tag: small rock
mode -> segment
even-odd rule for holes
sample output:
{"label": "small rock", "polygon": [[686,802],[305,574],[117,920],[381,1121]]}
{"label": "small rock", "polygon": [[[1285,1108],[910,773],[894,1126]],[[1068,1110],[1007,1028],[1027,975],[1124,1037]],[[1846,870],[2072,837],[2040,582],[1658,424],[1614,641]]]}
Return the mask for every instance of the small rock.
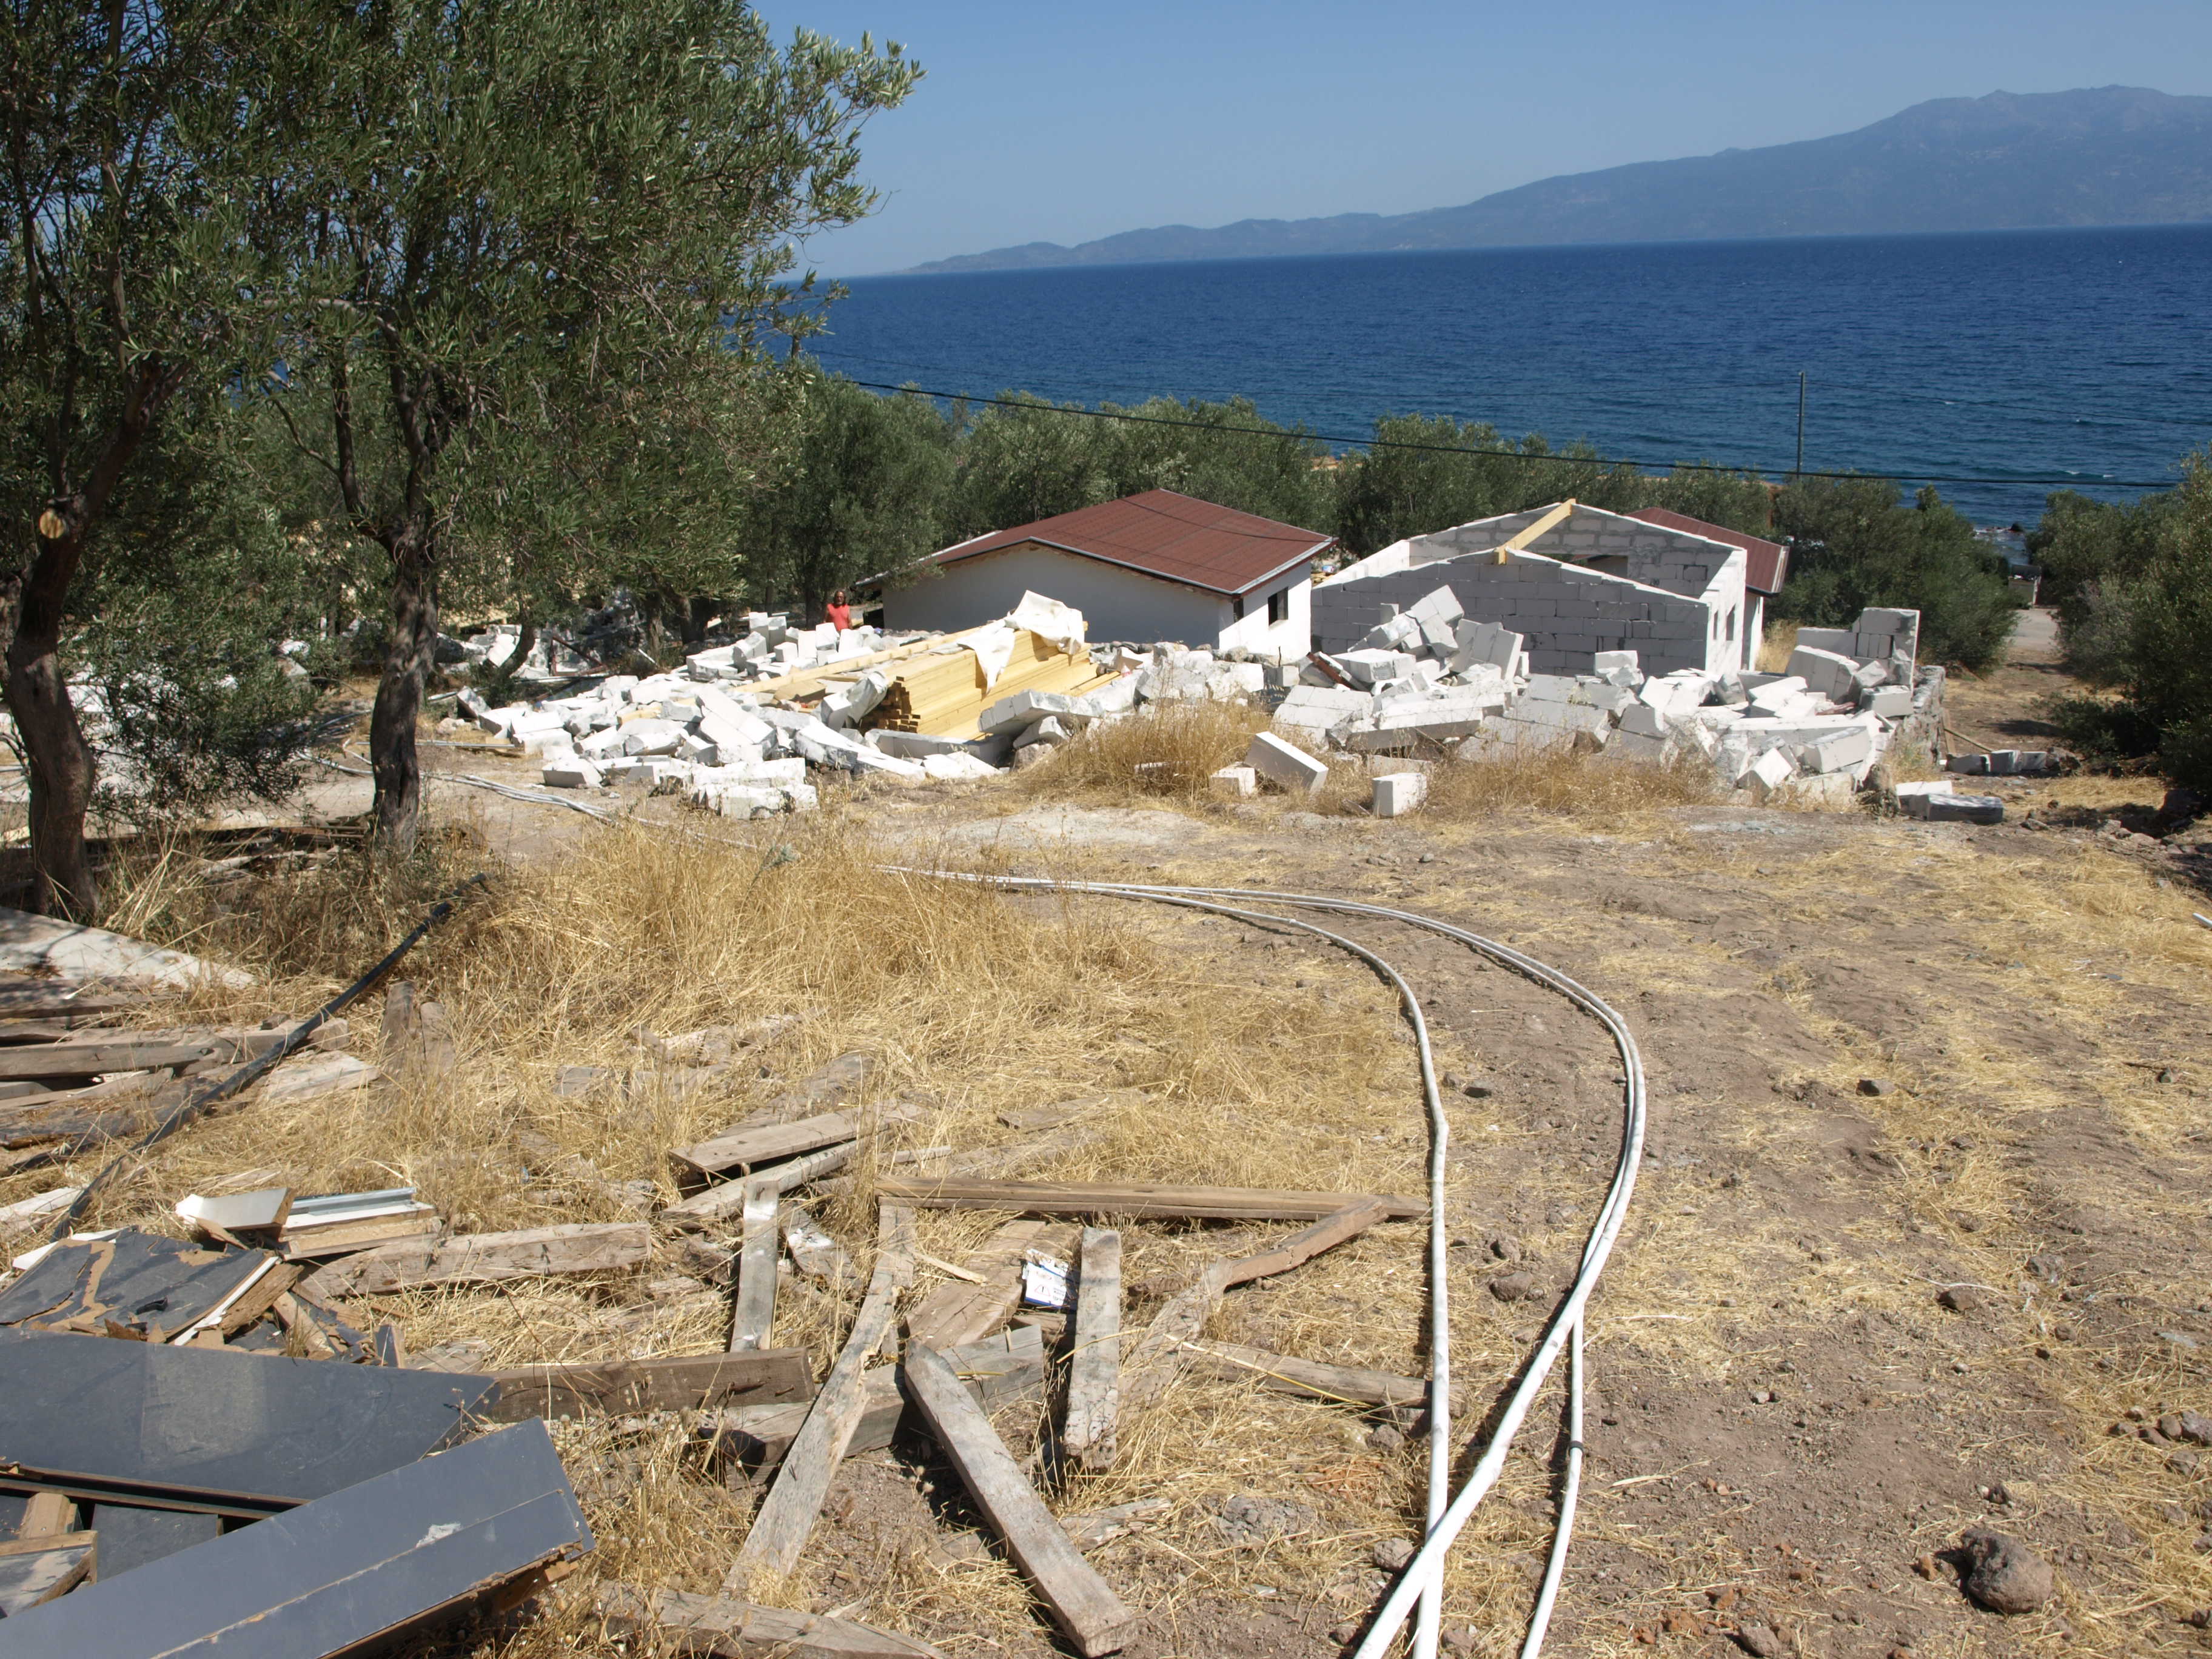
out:
{"label": "small rock", "polygon": [[1415,1553],[1415,1546],[1404,1539],[1392,1538],[1380,1540],[1370,1550],[1370,1559],[1377,1569],[1389,1573],[1395,1573],[1403,1570]]}
{"label": "small rock", "polygon": [[2166,1460],[2166,1467],[2173,1473],[2185,1479],[2194,1476],[2199,1466],[2199,1457],[2197,1453],[2185,1449],[2172,1452]]}
{"label": "small rock", "polygon": [[2012,1535],[1974,1528],[1963,1534],[1961,1542],[1971,1563],[1960,1583],[1964,1591],[1978,1603],[1998,1613],[2014,1614],[2034,1611],[2050,1600],[2056,1591],[2052,1568],[2021,1540]]}
{"label": "small rock", "polygon": [[1472,1653],[1476,1650],[1477,1644],[1476,1632],[1470,1628],[1446,1632],[1442,1637],[1442,1644],[1445,1650],[1454,1653]]}
{"label": "small rock", "polygon": [[1740,1626],[1733,1633],[1735,1641],[1746,1652],[1759,1659],[1782,1659],[1789,1652],[1781,1638],[1767,1626],[1759,1623],[1747,1623]]}
{"label": "small rock", "polygon": [[1370,1449],[1381,1452],[1395,1452],[1405,1445],[1405,1437],[1402,1431],[1390,1425],[1378,1425],[1369,1431],[1365,1437],[1365,1443]]}
{"label": "small rock", "polygon": [[2159,1506],[2160,1518],[2167,1524],[2177,1528],[2188,1525],[2191,1518],[2187,1510],[2181,1504],[2171,1502],[2163,1502]]}
{"label": "small rock", "polygon": [[1989,1305],[1990,1299],[1986,1293],[1973,1286],[1960,1285],[1948,1287],[1939,1293],[1937,1299],[1940,1304],[1946,1308],[1962,1314],[1973,1314],[1980,1311]]}
{"label": "small rock", "polygon": [[1332,1627],[1328,1632],[1331,1641],[1346,1646],[1358,1637],[1360,1626],[1352,1621],[1344,1621]]}
{"label": "small rock", "polygon": [[1523,1250],[1519,1239],[1509,1235],[1498,1235],[1486,1239],[1486,1247],[1492,1256],[1497,1260],[1508,1262],[1518,1262],[1523,1259]]}
{"label": "small rock", "polygon": [[2168,1419],[2160,1419],[2160,1428],[2170,1438],[2188,1441],[2201,1446],[2212,1447],[2212,1420],[2194,1411],[2185,1410],[2173,1415],[2174,1426],[2167,1427]]}
{"label": "small rock", "polygon": [[2056,1283],[2063,1274],[2063,1266],[2059,1258],[2047,1255],[2030,1255],[2027,1263],[2029,1269],[2048,1282]]}
{"label": "small rock", "polygon": [[1515,1273],[1504,1275],[1492,1280],[1488,1286],[1491,1294],[1499,1301],[1510,1303],[1528,1299],[1536,1293],[1536,1286],[1533,1275],[1526,1273]]}
{"label": "small rock", "polygon": [[1896,1092],[1896,1085],[1891,1080],[1866,1077],[1858,1079],[1857,1087],[1860,1095],[1869,1097],[1887,1097]]}
{"label": "small rock", "polygon": [[1216,1526],[1232,1547],[1249,1547],[1263,1545],[1281,1538],[1310,1532],[1318,1525],[1318,1516],[1312,1508],[1289,1499],[1269,1498],[1247,1492],[1233,1494],[1223,1501],[1215,1518]]}

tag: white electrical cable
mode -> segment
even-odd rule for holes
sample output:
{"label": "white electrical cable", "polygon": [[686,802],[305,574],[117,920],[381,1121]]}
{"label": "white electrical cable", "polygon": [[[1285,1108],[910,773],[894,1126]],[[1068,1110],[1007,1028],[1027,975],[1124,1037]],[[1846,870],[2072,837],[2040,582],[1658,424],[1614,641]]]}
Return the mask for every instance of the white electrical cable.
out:
{"label": "white electrical cable", "polygon": [[[956,872],[912,872],[1011,887],[1142,896],[1176,903],[1196,896],[1276,903],[1395,921],[1451,938],[1567,997],[1606,1027],[1620,1051],[1624,1068],[1622,1141],[1615,1176],[1585,1248],[1582,1266],[1466,1484],[1437,1519],[1376,1614],[1352,1659],[1378,1659],[1396,1638],[1418,1601],[1425,1608],[1439,1592],[1443,1565],[1451,1544],[1498,1479],[1514,1439],[1564,1346],[1573,1340],[1577,1358],[1571,1371],[1571,1401],[1577,1405],[1581,1324],[1589,1296],[1624,1224],[1645,1137],[1647,1113],[1644,1073],[1636,1042],[1619,1013],[1571,978],[1511,947],[1417,914],[1335,897],[1237,888],[1171,887],[987,876]],[[1564,1563],[1564,1541],[1557,1541],[1546,1585],[1553,1596]],[[1578,1410],[1573,1410],[1569,1456],[1578,1479],[1580,1428]],[[1574,1488],[1562,1494],[1559,1526],[1563,1534],[1572,1528]],[[1423,1628],[1416,1626],[1416,1659],[1431,1659],[1419,1645]],[[1540,1646],[1540,1629],[1530,1638]]]}
{"label": "white electrical cable", "polygon": [[1568,1443],[1566,1462],[1559,1505],[1559,1517],[1547,1563],[1520,1659],[1539,1659],[1559,1591],[1571,1539],[1584,1449],[1582,1435],[1583,1405],[1583,1325],[1578,1322],[1572,1331],[1569,1352]]}

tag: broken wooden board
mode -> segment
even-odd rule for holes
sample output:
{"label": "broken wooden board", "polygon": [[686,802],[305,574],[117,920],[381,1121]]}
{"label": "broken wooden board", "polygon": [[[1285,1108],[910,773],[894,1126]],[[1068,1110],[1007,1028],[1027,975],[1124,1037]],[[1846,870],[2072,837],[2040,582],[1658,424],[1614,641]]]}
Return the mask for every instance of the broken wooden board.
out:
{"label": "broken wooden board", "polygon": [[911,1106],[891,1109],[878,1115],[856,1110],[824,1113],[787,1121],[732,1126],[708,1139],[671,1152],[672,1158],[703,1176],[714,1176],[732,1170],[750,1170],[830,1146],[861,1139],[881,1123],[910,1121],[919,1112]]}
{"label": "broken wooden board", "polygon": [[940,1285],[923,1298],[906,1317],[908,1339],[942,1350],[977,1341],[1006,1322],[1021,1302],[1023,1262],[1031,1251],[1059,1255],[1069,1246],[1068,1229],[1051,1227],[1041,1221],[1015,1221],[1000,1227],[958,1265],[974,1278]]}
{"label": "broken wooden board", "polygon": [[1141,1410],[1164,1391],[1178,1372],[1186,1344],[1200,1334],[1229,1287],[1291,1269],[1388,1218],[1386,1200],[1370,1196],[1352,1199],[1341,1209],[1263,1251],[1209,1263],[1194,1284],[1169,1301],[1155,1316],[1131,1356],[1122,1390],[1122,1404],[1127,1410]]}
{"label": "broken wooden board", "polygon": [[410,1212],[322,1225],[281,1233],[275,1247],[276,1253],[288,1261],[315,1262],[410,1240],[432,1241],[443,1231],[444,1220],[432,1206],[423,1206]]}
{"label": "broken wooden board", "polygon": [[805,1402],[813,1398],[810,1357],[805,1349],[761,1349],[747,1352],[533,1365],[494,1373],[498,1395],[479,1413],[485,1420],[505,1423],[535,1416],[550,1419]]}
{"label": "broken wooden board", "polygon": [[1079,1255],[1073,1351],[1071,1354],[1062,1444],[1089,1471],[1109,1469],[1116,1455],[1121,1368],[1120,1347],[1122,1295],[1120,1234],[1113,1231],[1086,1228],[1083,1231]]}
{"label": "broken wooden board", "polygon": [[804,1209],[794,1206],[784,1209],[782,1227],[785,1248],[799,1272],[835,1289],[856,1277],[856,1272],[847,1252]]}
{"label": "broken wooden board", "polygon": [[213,1249],[126,1227],[106,1238],[64,1240],[51,1248],[0,1295],[0,1326],[129,1336],[149,1342],[167,1342],[227,1306],[268,1273],[277,1259],[264,1250]]}
{"label": "broken wooden board", "polygon": [[0,980],[0,1021],[116,1014],[144,1005],[147,995],[113,987],[61,979],[21,979]]}
{"label": "broken wooden board", "polygon": [[824,1112],[860,1093],[877,1067],[874,1056],[859,1050],[842,1054],[772,1098],[732,1128],[783,1123]]}
{"label": "broken wooden board", "polygon": [[348,1054],[295,1054],[268,1074],[261,1087],[260,1100],[264,1105],[296,1104],[312,1099],[362,1090],[386,1079],[382,1070]]}
{"label": "broken wooden board", "polygon": [[746,1193],[757,1187],[771,1187],[779,1194],[788,1192],[838,1168],[856,1155],[859,1142],[846,1142],[796,1158],[751,1176],[714,1185],[659,1212],[660,1218],[679,1225],[698,1225],[742,1212]]}
{"label": "broken wooden board", "polygon": [[12,1481],[94,1500],[255,1516],[305,1502],[422,1457],[463,1437],[495,1387],[489,1377],[351,1364],[41,1331],[0,1332],[0,1462]]}
{"label": "broken wooden board", "polygon": [[838,1618],[760,1607],[740,1601],[665,1589],[644,1589],[617,1582],[600,1587],[595,1606],[609,1628],[622,1634],[655,1634],[657,1650],[689,1656],[711,1656],[713,1659],[942,1659],[939,1650],[924,1644]]}
{"label": "broken wooden board", "polygon": [[728,1351],[733,1353],[768,1348],[771,1342],[780,1267],[778,1213],[780,1196],[773,1183],[749,1182],[743,1213],[743,1233],[738,1263],[738,1279]]}
{"label": "broken wooden board", "polygon": [[1195,1367],[1216,1376],[1247,1381],[1270,1390],[1361,1407],[1383,1407],[1399,1410],[1420,1409],[1427,1405],[1430,1384],[1422,1379],[1306,1360],[1243,1345],[1193,1339],[1182,1345],[1187,1358]]}
{"label": "broken wooden board", "polygon": [[208,1057],[212,1051],[209,1046],[110,1041],[0,1048],[0,1079],[82,1079],[118,1073],[162,1069],[191,1065]]}
{"label": "broken wooden board", "polygon": [[756,1571],[785,1577],[793,1570],[814,1528],[828,1487],[849,1445],[866,1403],[865,1370],[867,1362],[888,1333],[899,1295],[914,1279],[912,1213],[901,1206],[884,1205],[880,1212],[877,1258],[866,1293],[831,1374],[823,1383],[724,1582],[725,1593],[742,1595]]}
{"label": "broken wooden board", "polygon": [[[984,1411],[990,1414],[1025,1400],[1041,1400],[1044,1392],[1045,1356],[1042,1331],[1031,1325],[1016,1325],[985,1340],[945,1352],[945,1356]],[[720,1454],[755,1480],[778,1467],[808,1415],[805,1406],[736,1406],[701,1426],[703,1432],[727,1442]],[[844,1455],[848,1457],[888,1447],[900,1431],[926,1427],[898,1386],[896,1366],[886,1364],[864,1372],[864,1407]]]}
{"label": "broken wooden board", "polygon": [[[1121,1217],[1136,1218],[1179,1217],[1254,1220],[1318,1220],[1367,1200],[1368,1194],[1158,1184],[1023,1183],[973,1179],[885,1178],[877,1182],[877,1194],[884,1200],[928,1208],[981,1208],[1036,1215]],[[1375,1195],[1386,1219],[1413,1218],[1426,1212],[1422,1200],[1395,1195]]]}
{"label": "broken wooden board", "polygon": [[1069,1641],[1088,1659],[1115,1652],[1125,1644],[1136,1617],[1076,1550],[943,1357],[930,1347],[911,1345],[902,1365],[908,1386],[963,1482]]}
{"label": "broken wooden board", "polygon": [[174,1659],[288,1659],[346,1652],[418,1632],[433,1620],[478,1608],[511,1584],[543,1583],[544,1570],[589,1551],[593,1541],[544,1425],[534,1422],[479,1437],[436,1457],[426,1457],[0,1622],[0,1656],[162,1654]]}
{"label": "broken wooden board", "polygon": [[0,1543],[0,1620],[12,1620],[33,1607],[63,1595],[94,1575],[96,1565],[97,1534],[90,1530]]}
{"label": "broken wooden board", "polygon": [[107,931],[9,908],[0,908],[0,972],[48,971],[76,981],[122,981],[185,988],[209,980],[231,989],[250,988],[256,981],[251,974]]}
{"label": "broken wooden board", "polygon": [[325,1297],[374,1295],[431,1285],[493,1283],[523,1278],[589,1273],[630,1267],[648,1260],[652,1250],[649,1224],[639,1223],[568,1224],[508,1232],[454,1236],[441,1240],[400,1241],[330,1262],[305,1281],[317,1295]]}

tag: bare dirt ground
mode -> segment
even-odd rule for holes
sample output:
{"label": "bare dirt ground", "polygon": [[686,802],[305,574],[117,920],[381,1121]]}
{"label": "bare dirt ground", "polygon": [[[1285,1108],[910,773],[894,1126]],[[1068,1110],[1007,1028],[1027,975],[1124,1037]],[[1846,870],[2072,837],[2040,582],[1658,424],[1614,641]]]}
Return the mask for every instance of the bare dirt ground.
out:
{"label": "bare dirt ground", "polygon": [[[2166,1439],[2162,1415],[2211,1410],[2212,938],[2188,837],[2111,830],[2124,803],[2143,822],[2160,798],[2151,781],[2013,785],[2016,821],[1996,829],[1701,805],[1601,817],[1514,811],[1378,822],[1250,805],[1059,805],[1006,786],[833,798],[819,822],[749,826],[734,838],[769,864],[780,842],[858,833],[895,855],[1043,873],[1270,887],[1384,901],[1503,939],[1578,978],[1628,1018],[1650,1075],[1652,1125],[1628,1225],[1590,1310],[1589,1466],[1551,1652],[1565,1655],[1994,1656],[2212,1651],[2212,1449]],[[1146,1416],[1122,1472],[1075,1482],[1054,1499],[1064,1514],[1165,1497],[1176,1516],[1107,1542],[1089,1559],[1141,1615],[1132,1658],[1338,1655],[1382,1586],[1373,1547],[1419,1531],[1420,1447],[1340,1410],[1193,1377]],[[1502,1398],[1570,1278],[1620,1143],[1618,1061],[1602,1030],[1552,994],[1425,934],[1346,923],[1415,983],[1450,1077],[1454,1360],[1470,1429]],[[1274,1184],[1421,1192],[1425,1148],[1412,1054],[1382,992],[1322,948],[1267,929],[1090,901],[1000,900],[1049,937],[1109,908],[1173,966],[1178,1036],[1204,1032],[1209,986],[1266,1000],[1272,1027],[1221,1022],[1214,1105],[1165,1128],[1224,1159],[1273,1112],[1299,1114],[1308,1165]],[[927,1443],[907,1441],[844,1466],[792,1603],[884,1620],[958,1655],[1059,1651]],[[1420,1372],[1420,1227],[1401,1223],[1228,1303],[1209,1334],[1322,1360]],[[1513,1654],[1551,1533],[1560,1389],[1554,1381],[1497,1492],[1463,1536],[1448,1584],[1446,1629],[1453,1651]],[[526,865],[612,850],[589,818],[443,781],[429,800]],[[1966,1601],[1945,1553],[1977,1525],[2017,1535],[2057,1570],[2057,1595],[2039,1612],[2006,1618]],[[2055,665],[2021,660],[1957,692],[1953,724],[1993,746],[2027,746]],[[611,1569],[648,1577],[655,1546],[618,1541],[639,1498],[603,1443],[568,1443]],[[1132,1258],[1133,1321],[1146,1320],[1190,1263],[1227,1245],[1196,1227]],[[1040,1097],[1127,1085],[1144,1064],[1071,1079],[1049,1015],[1032,1024]],[[468,1330],[460,1301],[410,1306],[419,1342]],[[439,750],[439,768],[527,782],[523,767]],[[366,805],[364,785],[333,781],[311,804],[328,816]],[[1300,1084],[1305,1071],[1346,1079],[1341,1115]],[[1171,1040],[1143,1017],[1120,1036],[1133,1056]],[[974,1240],[938,1218],[923,1247],[946,1255]],[[647,823],[682,816],[659,800],[627,803]],[[2098,798],[2087,821],[2068,819],[2061,796]]]}

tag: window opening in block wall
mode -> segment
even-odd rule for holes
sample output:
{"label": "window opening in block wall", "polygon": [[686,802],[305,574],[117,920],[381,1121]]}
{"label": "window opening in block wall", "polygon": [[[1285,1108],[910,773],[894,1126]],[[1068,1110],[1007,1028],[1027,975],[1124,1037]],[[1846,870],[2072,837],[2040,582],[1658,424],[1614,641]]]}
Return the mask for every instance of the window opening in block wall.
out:
{"label": "window opening in block wall", "polygon": [[1736,637],[1737,611],[1732,606],[1727,614],[1726,639],[1727,642],[1734,642]]}
{"label": "window opening in block wall", "polygon": [[1267,601],[1267,623],[1271,626],[1285,623],[1289,619],[1290,607],[1289,589],[1282,589],[1270,595]]}
{"label": "window opening in block wall", "polygon": [[1245,601],[1242,596],[1232,597],[1232,616],[1237,620],[1242,620],[1245,614]]}

